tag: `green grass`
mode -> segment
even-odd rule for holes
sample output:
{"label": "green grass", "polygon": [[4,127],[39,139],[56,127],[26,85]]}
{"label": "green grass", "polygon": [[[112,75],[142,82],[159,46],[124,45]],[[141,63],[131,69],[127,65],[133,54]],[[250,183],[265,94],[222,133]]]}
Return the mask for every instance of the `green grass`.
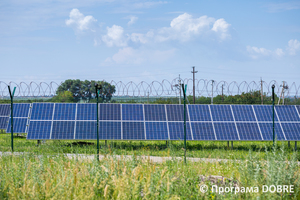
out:
{"label": "green grass", "polygon": [[[287,156],[283,146],[278,150],[275,148],[270,151],[265,151],[266,159],[259,158],[256,153],[249,151],[244,161],[238,162],[215,162],[211,163],[201,162],[189,162],[186,164],[180,161],[173,160],[162,163],[153,163],[148,160],[140,160],[133,156],[131,160],[116,159],[115,157],[108,157],[98,162],[96,159],[92,160],[69,159],[60,154],[52,156],[42,153],[38,155],[35,153],[30,153],[17,156],[11,155],[7,155],[0,157],[0,199],[127,199],[222,199],[297,199],[300,194],[300,175],[299,168],[296,161],[295,154],[289,158]],[[240,187],[262,187],[262,185],[294,185],[294,193],[262,193],[262,189],[257,193],[253,192],[239,193],[235,194],[230,192],[221,194],[210,191],[203,193],[200,190],[200,185],[204,184],[211,185],[210,181],[202,182],[200,175],[208,176],[213,175],[223,176],[230,180],[237,182]],[[221,183],[226,187],[231,187],[230,182]],[[222,186],[219,182],[215,184]]]}
{"label": "green grass", "polygon": [[[68,159],[62,153],[87,154],[96,154],[96,141],[87,141],[93,145],[74,145],[74,141],[47,141],[37,146],[37,142],[20,138],[14,138],[14,152],[29,152],[19,155],[4,155],[0,157],[0,199],[300,199],[300,169],[298,163],[300,153],[287,148],[287,142],[277,142],[276,146],[272,148],[272,142],[234,142],[234,150],[227,149],[227,142],[197,141],[188,141],[187,157],[231,159],[226,162],[182,162],[175,159],[161,163],[154,163],[149,160],[140,160],[135,155],[143,155],[183,157],[183,141],[171,141],[167,149],[165,141],[108,141],[106,148],[104,141],[100,142],[100,154],[109,155],[99,162],[95,159],[91,160],[83,160],[79,158]],[[221,182],[215,183],[220,186],[230,187],[233,180],[240,187],[256,187],[260,188],[259,192],[237,193],[217,193],[210,191],[204,193],[200,192],[200,184],[210,185],[215,184],[210,181],[203,181],[199,177],[203,175],[207,177],[211,175],[226,177],[227,182]],[[262,193],[262,185],[294,185],[294,193]],[[0,134],[0,151],[5,152],[11,151],[11,143],[10,134]],[[132,155],[131,160],[117,159],[114,155]]]}
{"label": "green grass", "polygon": [[[253,151],[259,158],[266,158],[265,148],[270,151],[272,147],[272,142],[261,142],[257,141],[251,142],[233,142],[233,150],[231,150],[231,142],[229,148],[227,146],[227,141],[187,141],[187,157],[207,158],[232,159],[244,160],[247,156],[249,150]],[[100,154],[106,155],[107,154],[124,155],[169,156],[176,156],[180,157],[184,155],[183,146],[183,141],[170,141],[167,147],[166,141],[107,141],[107,148],[104,141],[100,141]],[[47,140],[38,146],[36,140],[28,140],[20,138],[14,138],[14,152],[27,152],[49,154],[66,153],[89,154],[96,154],[96,141],[85,141],[91,143],[93,145],[75,145],[73,140]],[[0,134],[0,151],[4,152],[7,151],[11,151],[11,134]],[[290,157],[294,151],[294,143],[291,141],[291,148],[288,149],[287,142],[277,142],[278,146],[284,146],[287,157]],[[298,150],[295,154],[297,159],[300,160],[300,153]]]}

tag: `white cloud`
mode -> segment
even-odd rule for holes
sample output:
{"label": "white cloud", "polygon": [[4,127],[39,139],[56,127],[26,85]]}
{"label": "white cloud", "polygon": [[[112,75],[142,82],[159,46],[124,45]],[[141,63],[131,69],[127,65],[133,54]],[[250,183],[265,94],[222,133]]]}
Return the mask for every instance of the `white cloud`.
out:
{"label": "white cloud", "polygon": [[283,56],[284,54],[285,56],[285,54],[282,49],[278,48],[273,51],[263,48],[262,48],[247,46],[247,50],[251,58],[256,59],[262,58],[271,57],[271,56],[279,58]]}
{"label": "white cloud", "polygon": [[228,32],[228,29],[230,25],[231,24],[229,24],[222,18],[217,20],[216,20],[213,26],[212,30],[219,34],[221,39],[225,39],[231,36],[230,35]]}
{"label": "white cloud", "polygon": [[158,33],[156,37],[156,40],[161,42],[164,41],[169,40],[173,40],[188,41],[192,37],[196,35],[199,35],[207,33],[210,29],[210,24],[212,24],[215,20],[216,19],[210,17],[204,16],[198,18],[194,18],[190,15],[186,13],[180,15],[172,20],[170,24],[170,27],[165,27],[158,30]]}
{"label": "white cloud", "polygon": [[300,48],[300,42],[298,40],[294,39],[293,41],[293,39],[288,42],[288,46],[287,50],[288,50],[290,55],[296,55],[296,50],[297,52]]}
{"label": "white cloud", "polygon": [[69,16],[71,18],[65,21],[66,25],[72,27],[77,31],[85,31],[87,30],[94,31],[92,28],[94,22],[98,21],[93,17],[89,15],[88,16],[84,16],[79,10],[75,8],[76,9],[72,9]]}
{"label": "white cloud", "polygon": [[130,38],[133,42],[138,43],[140,43],[144,44],[148,42],[147,36],[146,36],[143,34],[136,33],[132,33]]}
{"label": "white cloud", "polygon": [[159,62],[159,63],[167,60],[173,56],[176,50],[175,49],[165,50],[159,50],[139,49],[135,49],[131,47],[125,47],[121,49],[120,48],[118,52],[111,57],[107,58],[105,62],[109,64],[128,64],[139,65],[143,63],[155,63]]}
{"label": "white cloud", "polygon": [[264,48],[260,48],[256,47],[247,46],[247,50],[249,53],[251,58],[256,59],[269,56],[272,54],[272,51],[268,50]]}
{"label": "white cloud", "polygon": [[123,46],[127,46],[127,40],[124,36],[124,30],[121,26],[113,25],[111,28],[107,27],[107,34],[103,36],[102,37],[103,42],[109,47],[116,46],[122,47]]}
{"label": "white cloud", "polygon": [[130,22],[129,20],[128,25],[131,25],[135,23],[138,19],[138,17],[134,16],[129,16]]}
{"label": "white cloud", "polygon": [[275,54],[279,57],[282,57],[284,54],[285,56],[285,54],[282,49],[278,48],[275,50]]}

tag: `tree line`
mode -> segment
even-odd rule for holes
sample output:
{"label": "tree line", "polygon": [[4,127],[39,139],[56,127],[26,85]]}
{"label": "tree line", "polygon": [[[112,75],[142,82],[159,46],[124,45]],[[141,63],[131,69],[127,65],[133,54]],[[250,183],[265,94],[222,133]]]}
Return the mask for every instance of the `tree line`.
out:
{"label": "tree line", "polygon": [[[96,103],[95,87],[95,83],[102,85],[102,88],[99,95],[99,103],[106,103],[108,102],[113,103],[140,103],[140,100],[112,100],[112,97],[116,90],[115,86],[109,83],[104,81],[86,80],[82,81],[78,79],[68,79],[63,82],[58,88],[54,97],[50,99],[44,100],[40,99],[26,100],[14,100],[15,103],[47,102],[58,102],[67,103],[78,102],[82,101],[88,103]],[[261,94],[259,90],[257,91],[253,91],[232,96],[228,95],[218,95],[213,98],[213,104],[261,104]],[[178,97],[163,97],[150,100],[144,100],[144,103],[159,104],[178,104]],[[211,97],[199,96],[195,98],[195,104],[211,104]],[[290,98],[292,97],[285,97],[285,105],[300,105],[300,98],[298,97]],[[272,97],[265,94],[263,96],[263,104],[272,104]],[[193,96],[187,96],[188,103],[193,104]],[[4,100],[0,100],[0,103],[10,103],[9,98]],[[275,103],[278,104],[279,97],[275,94]]]}

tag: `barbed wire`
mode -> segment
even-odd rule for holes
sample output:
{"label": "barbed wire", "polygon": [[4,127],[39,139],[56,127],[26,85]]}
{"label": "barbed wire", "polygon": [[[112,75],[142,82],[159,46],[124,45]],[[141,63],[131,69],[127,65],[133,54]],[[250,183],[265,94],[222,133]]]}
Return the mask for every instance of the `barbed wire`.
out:
{"label": "barbed wire", "polygon": [[[300,93],[300,84],[299,86],[294,82],[290,84],[284,81],[280,82],[273,80],[268,83],[264,81],[254,81],[248,82],[244,81],[239,83],[235,81],[230,82],[201,79],[195,79],[195,96],[205,96],[209,97],[223,94],[229,96],[238,95],[250,92],[263,90],[263,94],[267,96],[271,96],[272,90],[271,86],[275,84],[275,93],[279,96],[282,90],[282,82],[286,86],[285,92],[285,96],[299,97]],[[153,81],[149,83],[144,81],[137,83],[130,81],[126,83],[121,81],[105,81],[115,86],[116,91],[113,96],[145,97],[150,96],[154,97],[173,96],[179,96],[181,88],[179,84],[187,84],[187,95],[193,95],[193,79],[184,79],[176,78],[170,81],[165,79],[160,82],[158,81]],[[49,83],[43,82],[38,83],[33,81],[29,83],[22,82],[18,83],[12,81],[7,83],[0,81],[0,98],[9,97],[8,85],[12,88],[16,86],[15,97],[48,97],[55,96],[58,88],[63,82],[58,83],[53,81]]]}

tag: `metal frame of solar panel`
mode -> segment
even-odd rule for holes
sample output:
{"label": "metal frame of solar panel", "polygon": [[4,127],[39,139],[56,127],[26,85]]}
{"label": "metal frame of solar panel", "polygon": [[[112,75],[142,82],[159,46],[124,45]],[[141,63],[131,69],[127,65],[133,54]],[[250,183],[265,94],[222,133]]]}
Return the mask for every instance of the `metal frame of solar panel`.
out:
{"label": "metal frame of solar panel", "polygon": [[[29,120],[31,112],[31,108],[32,104],[26,103],[16,103],[14,104],[13,105],[13,126],[14,124],[13,131],[15,133],[27,133],[28,131]],[[6,132],[9,133],[11,133],[11,116],[9,116],[8,124]]]}
{"label": "metal frame of solar panel", "polygon": [[[186,121],[187,133],[187,140],[191,140],[246,141],[265,141],[272,140],[272,106],[268,105],[187,105]],[[183,118],[183,105],[137,104],[99,104],[99,136],[100,140],[182,140],[184,131]],[[92,140],[96,139],[96,104],[33,103],[33,105],[29,131],[26,139],[63,139]],[[300,140],[300,108],[296,106],[275,106],[275,131],[278,140],[296,141]]]}
{"label": "metal frame of solar panel", "polygon": [[10,112],[10,105],[8,104],[0,104],[0,129],[5,129],[6,131],[8,124],[8,123]]}

